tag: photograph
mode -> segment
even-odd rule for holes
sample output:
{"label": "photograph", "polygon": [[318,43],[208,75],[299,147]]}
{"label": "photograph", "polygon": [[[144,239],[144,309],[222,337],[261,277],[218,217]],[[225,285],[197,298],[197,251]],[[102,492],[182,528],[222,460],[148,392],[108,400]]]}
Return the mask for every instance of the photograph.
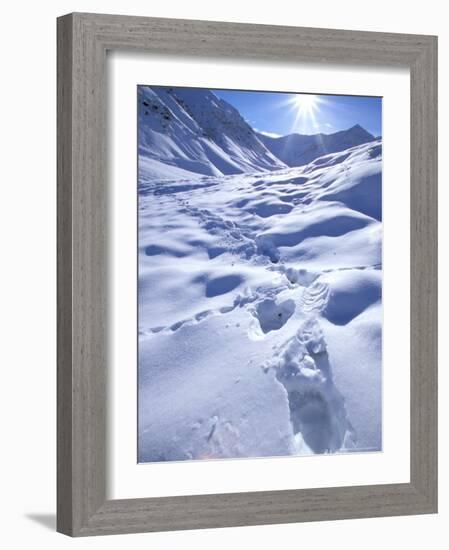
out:
{"label": "photograph", "polygon": [[317,92],[189,88],[141,84],[137,86],[137,131],[138,287],[138,408],[137,463],[325,455],[382,452],[382,97],[325,94]]}

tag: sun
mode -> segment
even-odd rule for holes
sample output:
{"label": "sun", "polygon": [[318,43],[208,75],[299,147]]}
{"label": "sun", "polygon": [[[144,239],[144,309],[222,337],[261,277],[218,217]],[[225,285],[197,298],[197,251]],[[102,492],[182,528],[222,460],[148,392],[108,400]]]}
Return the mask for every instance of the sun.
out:
{"label": "sun", "polygon": [[293,132],[317,133],[319,126],[318,120],[321,115],[321,109],[327,101],[319,95],[304,93],[299,93],[297,94],[290,94],[286,102],[292,114],[292,124],[291,128]]}
{"label": "sun", "polygon": [[313,115],[317,108],[318,107],[319,99],[317,96],[310,94],[299,94],[294,97],[293,102],[298,111],[298,116],[307,115]]}

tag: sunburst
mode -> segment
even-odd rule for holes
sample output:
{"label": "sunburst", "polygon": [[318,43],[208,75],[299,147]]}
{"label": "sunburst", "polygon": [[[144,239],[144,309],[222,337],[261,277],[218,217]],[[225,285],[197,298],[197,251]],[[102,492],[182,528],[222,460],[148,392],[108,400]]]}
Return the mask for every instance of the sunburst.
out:
{"label": "sunburst", "polygon": [[319,99],[317,96],[310,94],[297,94],[293,100],[294,104],[298,111],[298,116],[310,116],[314,115],[318,108],[319,104]]}
{"label": "sunburst", "polygon": [[318,128],[317,116],[323,101],[322,97],[312,94],[295,94],[289,97],[288,103],[294,112],[294,121],[292,130],[295,130],[301,127],[311,127]]}

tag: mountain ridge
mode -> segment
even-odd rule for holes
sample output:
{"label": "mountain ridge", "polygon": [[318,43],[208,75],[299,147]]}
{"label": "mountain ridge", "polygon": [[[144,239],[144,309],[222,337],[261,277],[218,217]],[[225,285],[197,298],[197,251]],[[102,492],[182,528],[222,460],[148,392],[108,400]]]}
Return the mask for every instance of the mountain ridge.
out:
{"label": "mountain ridge", "polygon": [[[287,167],[284,163],[272,154],[260,140],[254,131],[235,108],[208,90],[181,88],[140,86],[138,99],[139,133],[139,155],[146,160],[145,166],[153,171],[150,175],[159,177],[170,171],[169,168],[205,175],[226,175],[256,171],[270,171]],[[148,158],[154,162],[148,163]]]}
{"label": "mountain ridge", "polygon": [[319,157],[331,153],[343,151],[357,145],[361,145],[375,140],[376,138],[359,124],[357,124],[345,130],[343,130],[330,134],[319,133],[309,135],[294,133],[278,137],[274,137],[268,136],[259,132],[258,137],[273,154],[288,166],[292,167],[305,165]]}

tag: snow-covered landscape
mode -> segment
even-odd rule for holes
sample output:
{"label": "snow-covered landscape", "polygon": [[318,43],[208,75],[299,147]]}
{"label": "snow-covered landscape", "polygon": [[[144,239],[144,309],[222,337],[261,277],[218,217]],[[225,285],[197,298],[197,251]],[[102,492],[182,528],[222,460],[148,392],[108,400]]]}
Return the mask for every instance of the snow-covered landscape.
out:
{"label": "snow-covered landscape", "polygon": [[372,451],[382,450],[381,409],[382,331],[382,151],[381,140],[357,124],[335,133],[273,137],[255,130],[231,104],[209,90],[138,86],[139,165],[139,405],[138,462],[257,457]]}

